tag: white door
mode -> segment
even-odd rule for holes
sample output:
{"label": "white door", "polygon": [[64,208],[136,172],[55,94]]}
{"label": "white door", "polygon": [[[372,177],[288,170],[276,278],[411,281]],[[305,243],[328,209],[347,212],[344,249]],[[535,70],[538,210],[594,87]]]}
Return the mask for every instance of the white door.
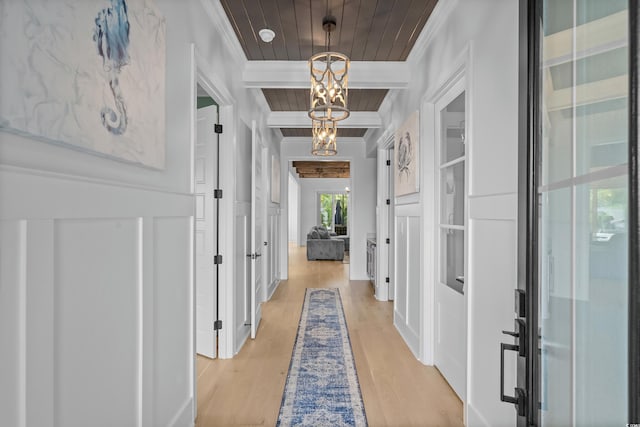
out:
{"label": "white door", "polygon": [[466,277],[467,241],[467,212],[466,208],[467,192],[467,175],[465,122],[466,100],[464,89],[465,81],[461,78],[436,105],[437,118],[436,129],[438,140],[437,160],[439,183],[439,222],[437,228],[439,240],[439,257],[438,272],[435,293],[436,315],[436,343],[434,351],[435,364],[461,399],[466,400],[467,330],[466,289],[465,282]]}
{"label": "white door", "polygon": [[[388,197],[390,201],[389,205],[387,205],[388,209],[388,234],[390,241],[388,248],[388,275],[389,279],[388,292],[388,300],[395,300],[395,285],[394,281],[395,265],[395,213],[394,206],[395,202],[394,185],[394,175],[392,166],[387,168],[388,174]],[[388,152],[388,160],[393,161],[394,157],[394,152],[392,147]]]}
{"label": "white door", "polygon": [[216,135],[214,131],[214,125],[217,121],[218,107],[214,105],[197,110],[197,138],[194,163],[195,195],[196,210],[195,215],[195,233],[196,329],[196,352],[210,358],[216,358],[216,334],[214,330],[214,323],[216,315],[216,282],[214,258],[216,250],[216,235],[215,206],[213,191],[216,187],[215,179],[217,164]]}
{"label": "white door", "polygon": [[251,338],[255,339],[257,330],[261,319],[261,306],[264,282],[264,272],[262,258],[263,247],[265,243],[264,234],[265,215],[264,206],[264,181],[263,170],[263,147],[261,139],[256,130],[255,120],[252,124],[252,185],[251,208],[251,252],[249,255],[252,261],[251,266]]}

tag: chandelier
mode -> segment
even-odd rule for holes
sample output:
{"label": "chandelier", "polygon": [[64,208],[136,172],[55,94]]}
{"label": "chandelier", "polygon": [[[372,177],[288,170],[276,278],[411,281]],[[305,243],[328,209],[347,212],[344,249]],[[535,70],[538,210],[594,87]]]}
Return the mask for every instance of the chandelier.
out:
{"label": "chandelier", "polygon": [[344,54],[330,51],[331,33],[336,27],[336,18],[327,14],[323,19],[322,26],[326,33],[327,51],[313,55],[308,61],[310,70],[310,107],[308,114],[312,121],[313,138],[312,145],[312,154],[317,155],[333,155],[337,154],[336,142],[337,122],[346,119],[350,114],[348,106],[348,74],[350,62],[349,58]]}
{"label": "chandelier", "polygon": [[336,145],[337,127],[335,121],[326,121],[312,120],[312,133],[313,137],[312,142],[312,154],[318,156],[331,156],[337,154],[337,143]]}
{"label": "chandelier", "polygon": [[336,18],[332,16],[324,16],[322,25],[327,35],[327,51],[313,55],[309,60],[311,82],[310,99],[310,109],[308,113],[311,119],[324,121],[328,120],[337,121],[346,119],[350,113],[348,106],[348,73],[350,62],[349,58],[344,54],[330,51],[331,33],[336,27]]}

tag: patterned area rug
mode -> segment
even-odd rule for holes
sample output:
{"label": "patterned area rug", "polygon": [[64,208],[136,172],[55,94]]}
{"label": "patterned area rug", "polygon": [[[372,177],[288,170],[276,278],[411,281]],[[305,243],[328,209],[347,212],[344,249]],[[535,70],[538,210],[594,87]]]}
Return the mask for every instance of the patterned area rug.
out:
{"label": "patterned area rug", "polygon": [[367,426],[367,422],[340,295],[338,289],[327,289],[307,288],[301,317],[277,424],[279,426]]}

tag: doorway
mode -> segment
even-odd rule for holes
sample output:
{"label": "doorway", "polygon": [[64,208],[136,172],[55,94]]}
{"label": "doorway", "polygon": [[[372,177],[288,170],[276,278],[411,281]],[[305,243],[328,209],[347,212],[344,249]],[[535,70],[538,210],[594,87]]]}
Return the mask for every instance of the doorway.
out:
{"label": "doorway", "polygon": [[298,184],[293,187],[288,185],[288,192],[296,191],[297,199],[295,194],[288,194],[289,210],[299,208],[297,213],[299,236],[299,246],[307,246],[307,235],[314,226],[322,225],[331,233],[336,233],[333,237],[344,241],[345,254],[342,259],[343,263],[348,263],[351,271],[350,247],[353,236],[352,219],[354,215],[352,180],[353,167],[351,160],[320,160],[313,158],[288,159],[288,169],[292,177],[291,182]]}
{"label": "doorway", "polygon": [[512,394],[503,390],[501,399],[516,405],[518,426],[585,425],[627,425],[638,421],[637,335],[630,333],[638,309],[637,278],[629,274],[630,256],[637,255],[637,229],[629,225],[637,222],[637,200],[630,204],[630,197],[637,193],[637,181],[630,180],[630,171],[637,171],[637,112],[637,37],[637,3],[624,1],[577,1],[523,0],[521,20],[521,63],[526,71],[521,79],[522,109],[520,113],[520,147],[519,268],[516,298],[516,327],[514,344],[502,344],[502,350],[516,351],[518,363],[517,387]]}
{"label": "doorway", "polygon": [[462,401],[466,401],[467,363],[467,287],[465,283],[468,259],[467,242],[467,190],[468,162],[466,161],[467,143],[465,128],[466,118],[466,87],[464,75],[461,75],[435,104],[436,145],[435,150],[436,191],[439,202],[436,217],[436,250],[437,254],[435,289],[435,330],[434,363],[453,388]]}
{"label": "doorway", "polygon": [[197,107],[196,140],[194,154],[194,192],[195,204],[194,237],[195,288],[196,348],[197,354],[213,359],[218,358],[218,331],[217,327],[219,318],[219,263],[213,261],[220,252],[219,231],[219,199],[212,198],[211,189],[219,188],[219,141],[217,135],[212,131],[219,120],[219,106],[199,83],[197,89]]}

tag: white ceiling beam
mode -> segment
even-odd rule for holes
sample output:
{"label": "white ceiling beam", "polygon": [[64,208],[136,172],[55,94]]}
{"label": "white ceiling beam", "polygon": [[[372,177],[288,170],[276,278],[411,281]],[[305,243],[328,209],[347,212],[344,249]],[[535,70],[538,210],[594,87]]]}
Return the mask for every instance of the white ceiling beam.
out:
{"label": "white ceiling beam", "polygon": [[[267,121],[267,126],[273,128],[311,128],[311,120],[306,111],[278,111],[269,113]],[[348,118],[338,122],[338,128],[380,128],[382,125],[382,121],[378,112],[352,112]]]}
{"label": "white ceiling beam", "polygon": [[[308,88],[310,83],[309,67],[307,61],[246,61],[243,73],[244,85],[249,88]],[[352,61],[348,75],[349,83],[348,87],[354,89],[400,89],[408,87],[410,74],[407,62],[363,61]]]}

